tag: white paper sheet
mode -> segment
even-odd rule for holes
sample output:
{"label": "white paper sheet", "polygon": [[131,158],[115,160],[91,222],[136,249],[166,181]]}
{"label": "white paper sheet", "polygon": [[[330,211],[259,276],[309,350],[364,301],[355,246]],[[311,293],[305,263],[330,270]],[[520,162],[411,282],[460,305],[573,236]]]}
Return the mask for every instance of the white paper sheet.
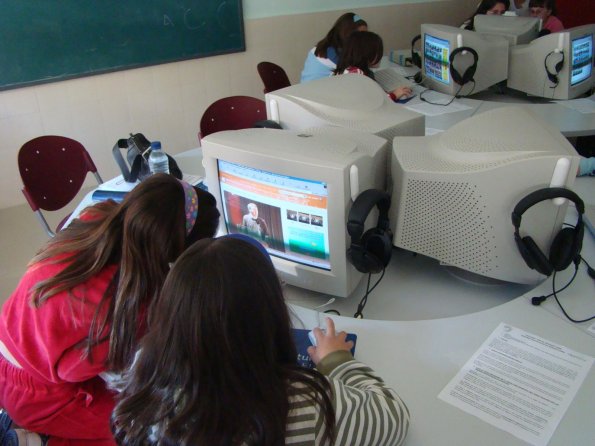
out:
{"label": "white paper sheet", "polygon": [[506,324],[502,322],[447,386],[437,397],[535,446],[546,446],[556,428],[593,364],[593,358],[573,351],[565,347]]}

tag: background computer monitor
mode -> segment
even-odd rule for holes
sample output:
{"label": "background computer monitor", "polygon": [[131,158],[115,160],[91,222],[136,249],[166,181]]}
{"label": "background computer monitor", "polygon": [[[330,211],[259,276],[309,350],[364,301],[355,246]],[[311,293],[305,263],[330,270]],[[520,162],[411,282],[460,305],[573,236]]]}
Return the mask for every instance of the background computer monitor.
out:
{"label": "background computer monitor", "polygon": [[[555,181],[554,186],[572,188],[576,174],[579,158],[571,144],[557,131],[550,127],[521,105],[511,107],[504,107],[485,112],[463,121],[438,135],[414,138],[398,137],[394,140],[391,164],[394,185],[389,215],[394,235],[394,245],[436,259],[473,277],[479,277],[524,284],[534,284],[545,277],[526,265],[515,244],[511,213],[517,203],[525,196],[538,189],[551,186],[554,171],[561,171],[561,181]],[[523,215],[520,230],[521,236],[530,235],[547,256],[553,238],[561,228],[568,203],[558,205],[549,200],[532,207]]]}
{"label": "background computer monitor", "polygon": [[268,118],[277,122],[285,129],[298,130],[314,127],[331,126],[356,130],[380,136],[391,142],[393,137],[403,135],[412,136],[425,134],[425,116],[393,102],[375,81],[363,75],[345,74],[293,85],[267,94],[265,98]]}
{"label": "background computer monitor", "polygon": [[[219,132],[205,137],[202,145],[203,159],[209,191],[215,196],[222,216],[223,233],[246,232],[265,244],[280,278],[288,284],[331,295],[345,297],[350,295],[363,277],[348,261],[346,255],[350,242],[346,227],[348,213],[354,199],[364,190],[371,188],[383,189],[390,143],[383,138],[346,129],[326,128],[298,132],[285,130],[255,129]],[[249,223],[243,224],[244,216],[249,214],[248,204],[256,205],[259,217],[265,221],[267,236]],[[367,228],[375,223],[373,214],[367,221]]]}
{"label": "background computer monitor", "polygon": [[[484,36],[476,32],[445,25],[423,24],[421,28],[422,42],[422,70],[423,84],[433,90],[448,94],[465,96],[482,91],[491,86],[506,79],[508,72],[508,56],[509,42],[502,36]],[[462,87],[454,80],[450,70],[450,60],[454,50],[461,47],[471,47],[477,52],[478,58],[473,77],[475,82],[468,82]],[[464,78],[468,69],[473,70],[474,58],[470,52],[456,52],[452,63],[460,76]]]}
{"label": "background computer monitor", "polygon": [[505,16],[481,14],[474,17],[474,25],[475,31],[483,35],[492,35],[501,36],[507,38],[511,46],[519,44],[526,44],[537,38],[541,29],[541,19],[533,17]]}
{"label": "background computer monitor", "polygon": [[595,29],[594,24],[572,28],[558,33],[553,33],[536,39],[526,45],[519,45],[511,48],[507,87],[535,96],[562,100],[573,99],[589,91],[593,85],[593,52]]}

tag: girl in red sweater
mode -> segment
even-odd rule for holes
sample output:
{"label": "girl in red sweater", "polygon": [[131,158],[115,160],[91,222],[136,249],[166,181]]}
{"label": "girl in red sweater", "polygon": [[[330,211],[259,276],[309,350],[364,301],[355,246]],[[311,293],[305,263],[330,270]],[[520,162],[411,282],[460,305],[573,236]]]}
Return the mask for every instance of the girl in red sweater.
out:
{"label": "girl in red sweater", "polygon": [[[215,200],[211,194],[165,174],[156,174],[145,180],[128,194],[121,205],[109,200],[86,209],[81,217],[47,243],[30,263],[17,288],[4,305],[0,317],[0,404],[17,425],[27,430],[16,431],[21,444],[76,445],[115,445],[109,425],[115,395],[106,382],[107,372],[121,373],[130,363],[146,325],[146,318],[155,297],[159,294],[171,263],[196,240],[215,235],[219,217]],[[16,439],[15,431],[0,432],[0,437]]]}

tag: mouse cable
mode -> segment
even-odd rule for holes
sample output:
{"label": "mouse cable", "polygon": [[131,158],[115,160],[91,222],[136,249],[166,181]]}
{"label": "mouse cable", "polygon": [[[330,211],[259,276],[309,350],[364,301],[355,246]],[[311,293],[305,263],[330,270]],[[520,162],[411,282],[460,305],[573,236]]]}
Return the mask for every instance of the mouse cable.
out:
{"label": "mouse cable", "polygon": [[458,96],[464,85],[460,85],[458,90],[452,98],[446,103],[441,103],[433,102],[423,97],[423,94],[429,90],[430,89],[423,90],[419,95],[420,100],[427,103],[432,105],[443,106],[447,106],[451,104]]}
{"label": "mouse cable", "polygon": [[368,297],[371,292],[375,289],[383,278],[385,274],[386,268],[383,268],[382,272],[380,277],[374,285],[370,289],[370,285],[372,273],[369,273],[367,282],[366,291],[359,304],[358,305],[356,313],[354,314],[354,318],[361,319],[364,317],[362,312],[367,302]]}

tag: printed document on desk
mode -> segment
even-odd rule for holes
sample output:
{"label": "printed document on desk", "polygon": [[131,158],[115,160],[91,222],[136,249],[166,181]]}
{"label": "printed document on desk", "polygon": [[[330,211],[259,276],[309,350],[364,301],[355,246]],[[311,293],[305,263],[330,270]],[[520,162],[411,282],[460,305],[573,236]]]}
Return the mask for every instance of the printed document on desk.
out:
{"label": "printed document on desk", "polygon": [[588,373],[593,363],[593,358],[506,324],[502,322],[447,386],[443,389],[438,398],[505,431],[535,446],[545,446],[548,442]]}

